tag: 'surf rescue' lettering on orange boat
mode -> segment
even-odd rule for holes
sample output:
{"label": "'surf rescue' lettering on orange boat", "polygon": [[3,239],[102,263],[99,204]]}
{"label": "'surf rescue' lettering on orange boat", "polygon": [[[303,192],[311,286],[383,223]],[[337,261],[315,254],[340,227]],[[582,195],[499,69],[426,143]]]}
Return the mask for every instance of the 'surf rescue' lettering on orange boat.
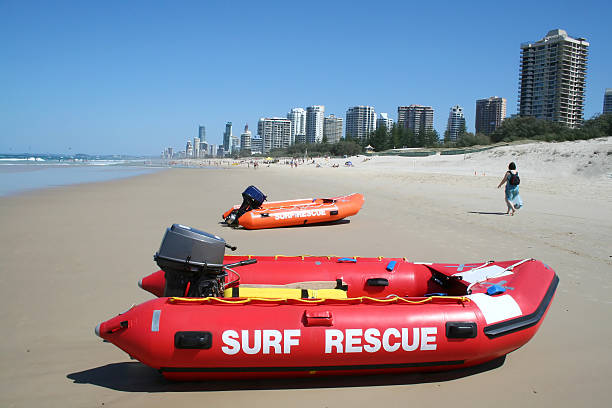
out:
{"label": "'surf rescue' lettering on orange boat", "polygon": [[280,220],[296,218],[301,218],[317,216],[325,216],[327,212],[323,209],[314,209],[310,210],[292,211],[274,214],[274,217],[276,220]]}

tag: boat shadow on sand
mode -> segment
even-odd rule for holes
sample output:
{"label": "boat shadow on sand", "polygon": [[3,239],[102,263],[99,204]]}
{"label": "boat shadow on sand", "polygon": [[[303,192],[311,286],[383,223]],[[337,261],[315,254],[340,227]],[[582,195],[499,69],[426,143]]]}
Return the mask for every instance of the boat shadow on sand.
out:
{"label": "boat shadow on sand", "polygon": [[364,376],[332,376],[312,378],[292,378],[245,380],[220,380],[200,382],[173,382],[167,380],[155,370],[138,362],[128,362],[114,363],[74,373],[68,374],[67,378],[78,384],[90,384],[119,391],[130,392],[145,392],[149,393],[164,392],[226,391],[243,390],[277,390],[356,387],[400,385],[406,385],[449,381],[489,371],[500,367],[504,364],[505,356],[478,366],[442,372],[368,375]]}

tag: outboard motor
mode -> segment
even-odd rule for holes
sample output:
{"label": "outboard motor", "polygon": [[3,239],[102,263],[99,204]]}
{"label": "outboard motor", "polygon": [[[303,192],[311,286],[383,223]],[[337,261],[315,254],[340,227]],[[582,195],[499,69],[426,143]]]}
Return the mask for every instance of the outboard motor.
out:
{"label": "outboard motor", "polygon": [[222,238],[193,228],[178,224],[174,224],[165,232],[159,251],[154,255],[154,259],[158,265],[165,273],[166,284],[164,290],[164,297],[222,297],[225,287],[226,268],[248,265],[258,261],[254,258],[230,264],[223,264],[225,248],[229,248],[233,251],[237,248],[228,244]]}
{"label": "outboard motor", "polygon": [[266,196],[258,189],[252,185],[247,187],[243,193],[242,192],[243,201],[239,209],[231,212],[229,216],[225,220],[226,223],[231,226],[238,226],[238,222],[239,218],[247,212],[251,210],[259,208],[266,199]]}
{"label": "outboard motor", "polygon": [[[165,232],[159,251],[154,255],[154,259],[158,265],[165,273],[166,283],[163,296],[183,296],[196,297],[221,296],[223,289],[223,284],[226,274],[223,269],[223,262],[225,247],[229,247],[222,238],[179,224],[174,224]],[[186,295],[188,283],[190,289]]]}

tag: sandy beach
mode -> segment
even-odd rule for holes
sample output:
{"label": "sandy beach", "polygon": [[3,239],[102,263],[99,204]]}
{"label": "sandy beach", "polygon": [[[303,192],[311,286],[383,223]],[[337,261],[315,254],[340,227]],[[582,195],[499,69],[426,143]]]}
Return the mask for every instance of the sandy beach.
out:
{"label": "sandy beach", "polygon": [[[501,147],[478,153],[452,156],[321,159],[293,168],[283,164],[263,165],[256,170],[243,164],[220,169],[176,168],[126,179],[37,190],[0,199],[1,245],[1,287],[0,407],[139,407],[198,406],[335,407],[376,405],[434,407],[462,404],[479,407],[554,406],[608,406],[612,361],[612,283],[612,137],[597,140],[549,144],[538,143]],[[159,247],[164,231],[173,223],[183,223],[221,236],[238,247],[237,253],[260,255],[322,255],[407,257],[411,261],[466,262],[536,258],[553,267],[561,279],[556,296],[540,331],[526,346],[508,355],[503,364],[440,374],[201,383],[174,384],[94,335],[94,325],[152,297],[137,286],[138,279],[158,269],[152,257]],[[220,224],[220,213],[241,200],[240,192],[253,183],[272,200],[332,196],[361,191],[366,198],[362,211],[345,224],[253,231],[229,229]],[[515,216],[506,216],[502,189],[496,188],[510,161],[516,161],[521,179],[520,192],[525,205]],[[349,159],[355,166],[343,166]]]}

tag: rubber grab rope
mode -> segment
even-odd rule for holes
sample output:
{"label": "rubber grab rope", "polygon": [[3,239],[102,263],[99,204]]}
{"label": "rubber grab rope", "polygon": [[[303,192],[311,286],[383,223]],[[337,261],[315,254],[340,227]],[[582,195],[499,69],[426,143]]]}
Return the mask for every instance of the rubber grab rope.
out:
{"label": "rubber grab rope", "polygon": [[[299,258],[303,261],[306,258],[327,258],[329,261],[333,258],[342,258],[336,255],[307,255],[309,254],[301,255],[286,255],[278,254],[274,256],[274,260],[278,260],[278,258]],[[369,257],[371,258],[378,259],[378,261],[382,261],[384,259],[394,259],[392,258],[387,258],[383,256],[378,256],[376,257]],[[367,257],[358,256],[349,257],[354,259],[365,258],[369,258]],[[401,258],[395,258],[397,259],[401,259],[405,262],[409,262],[407,257],[403,257]],[[244,255],[251,259],[257,257],[257,255]],[[239,256],[238,254],[234,256]]]}
{"label": "rubber grab rope", "polygon": [[241,298],[233,300],[231,299],[214,297],[196,298],[174,297],[168,298],[168,303],[179,304],[191,304],[195,303],[202,304],[208,303],[231,304],[237,305],[255,302],[282,304],[338,304],[342,305],[351,304],[371,303],[386,304],[399,304],[420,305],[430,303],[468,303],[472,300],[465,296],[431,296],[417,300],[412,300],[398,296],[387,298],[375,298],[365,296],[361,297],[340,299],[297,299],[275,298],[263,298],[255,297]]}
{"label": "rubber grab rope", "polygon": [[277,210],[281,210],[285,211],[290,210],[302,210],[300,209],[307,210],[313,208],[318,208],[324,206],[329,206],[335,204],[335,202],[331,203],[323,203],[301,204],[285,206],[272,207],[262,208],[258,208],[251,211],[256,213],[273,211]]}

